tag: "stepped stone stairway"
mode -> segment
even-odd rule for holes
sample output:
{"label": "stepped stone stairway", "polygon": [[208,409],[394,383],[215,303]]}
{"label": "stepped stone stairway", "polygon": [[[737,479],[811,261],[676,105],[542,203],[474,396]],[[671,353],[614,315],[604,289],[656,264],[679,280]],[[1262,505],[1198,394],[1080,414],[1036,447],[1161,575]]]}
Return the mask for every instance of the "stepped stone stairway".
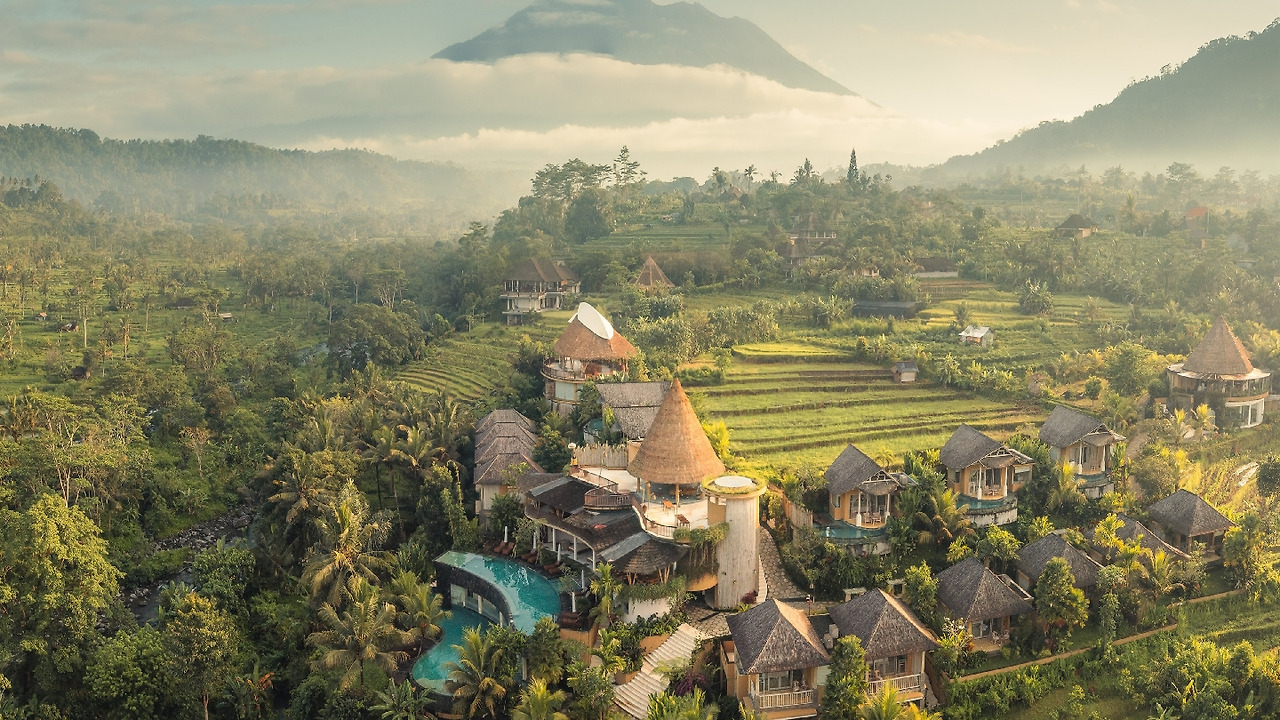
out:
{"label": "stepped stone stairway", "polygon": [[648,714],[648,702],[650,696],[659,694],[667,688],[667,680],[656,668],[671,660],[687,660],[704,639],[698,630],[686,623],[679,626],[675,632],[661,645],[643,659],[641,670],[631,681],[617,687],[615,694],[615,703],[630,716],[642,720]]}

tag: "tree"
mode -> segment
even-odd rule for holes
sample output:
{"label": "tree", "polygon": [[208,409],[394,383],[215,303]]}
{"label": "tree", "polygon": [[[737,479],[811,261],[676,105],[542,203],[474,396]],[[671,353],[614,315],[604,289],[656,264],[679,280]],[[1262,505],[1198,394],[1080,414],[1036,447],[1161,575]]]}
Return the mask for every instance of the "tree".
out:
{"label": "tree", "polygon": [[1030,543],[1040,539],[1053,532],[1054,527],[1051,521],[1045,516],[1036,516],[1028,526],[1027,535],[1027,542]]}
{"label": "tree", "polygon": [[1134,342],[1128,341],[1109,348],[1104,352],[1103,375],[1115,393],[1128,397],[1135,396],[1147,387],[1148,381],[1155,376],[1154,363],[1156,356],[1152,351]]}
{"label": "tree", "polygon": [[182,685],[176,656],[171,654],[162,634],[153,627],[145,625],[133,633],[121,632],[105,640],[94,652],[85,669],[85,682],[94,701],[100,705],[109,720],[160,720],[178,715],[181,711]]}
{"label": "tree", "polygon": [[1080,491],[1074,468],[1069,464],[1065,462],[1056,468],[1045,506],[1048,511],[1073,509],[1086,501],[1084,494]]}
{"label": "tree", "polygon": [[534,678],[522,693],[521,701],[513,711],[512,720],[568,720],[568,716],[558,710],[567,697],[563,691],[550,691],[542,678]]}
{"label": "tree", "polygon": [[719,706],[707,701],[701,688],[696,688],[691,694],[679,696],[666,692],[656,695],[650,696],[646,720],[715,720],[719,713]]}
{"label": "tree", "polygon": [[896,689],[892,684],[885,682],[879,692],[875,695],[866,699],[857,709],[857,720],[903,720],[907,711],[899,700]]}
{"label": "tree", "polygon": [[352,575],[347,578],[344,590],[348,603],[340,615],[331,603],[322,604],[317,616],[324,629],[309,635],[307,643],[321,650],[320,656],[314,664],[315,670],[339,672],[339,687],[345,689],[358,681],[363,688],[365,668],[371,665],[391,674],[400,663],[408,659],[407,653],[396,649],[409,641],[410,635],[395,626],[396,612],[394,606],[382,600],[377,591],[360,576]]}
{"label": "tree", "polygon": [[459,652],[459,661],[445,664],[449,674],[444,690],[453,698],[453,711],[467,720],[475,720],[479,718],[496,718],[500,716],[507,690],[498,677],[496,669],[502,658],[502,650],[494,646],[488,637],[475,628],[464,630],[463,644],[452,646]]}
{"label": "tree", "polygon": [[1068,563],[1065,559],[1056,557],[1049,560],[1035,585],[1035,607],[1046,634],[1046,643],[1051,651],[1055,651],[1059,642],[1069,636],[1073,628],[1083,627],[1088,618],[1088,605],[1082,591],[1074,586],[1075,580]]}
{"label": "tree", "polygon": [[865,696],[868,686],[867,679],[868,669],[861,641],[855,635],[846,635],[837,640],[831,654],[830,670],[822,692],[819,714],[820,720],[851,720],[856,717],[857,709]]}
{"label": "tree", "polygon": [[1265,585],[1274,582],[1274,571],[1266,556],[1265,549],[1268,544],[1267,533],[1260,515],[1255,511],[1250,511],[1243,516],[1237,526],[1230,528],[1223,539],[1223,557],[1224,565],[1231,569],[1235,588],[1247,588],[1255,598],[1259,597]]}
{"label": "tree", "polygon": [[418,691],[415,683],[409,678],[398,684],[392,681],[387,690],[375,692],[375,696],[378,702],[371,707],[374,712],[378,712],[383,720],[415,720],[430,717],[428,710],[431,705],[431,699],[426,693]]}
{"label": "tree", "polygon": [[599,668],[590,668],[579,662],[573,662],[568,671],[572,703],[572,717],[576,720],[605,720],[614,704],[615,688],[612,675]]}
{"label": "tree", "polygon": [[907,568],[904,575],[905,579],[904,596],[909,604],[926,624],[933,626],[937,624],[937,598],[938,582],[934,577],[927,563],[922,562],[917,565]]}
{"label": "tree", "polygon": [[570,203],[565,219],[565,231],[571,241],[578,244],[609,235],[613,228],[612,209],[604,192],[597,188],[588,188],[582,192]]}
{"label": "tree", "polygon": [[432,590],[430,584],[418,582],[408,594],[399,597],[404,611],[400,615],[401,623],[411,628],[410,633],[419,640],[420,653],[424,652],[428,642],[440,636],[441,632],[440,622],[445,619],[451,617],[451,612],[442,609],[443,598]]}
{"label": "tree", "polygon": [[214,601],[191,592],[179,599],[171,616],[165,620],[164,629],[173,656],[182,658],[181,673],[187,685],[195,689],[202,702],[205,720],[209,718],[209,703],[212,697],[226,687],[226,679],[232,675],[233,663],[241,642],[239,631],[230,615],[218,607]]}
{"label": "tree", "polygon": [[1256,475],[1258,492],[1264,497],[1269,499],[1280,493],[1280,457],[1271,454],[1260,464]]}
{"label": "tree", "polygon": [[965,538],[974,534],[971,521],[967,515],[967,505],[957,506],[955,493],[948,489],[936,489],[930,497],[933,507],[932,515],[917,511],[916,518],[918,524],[926,526],[918,535],[918,542],[922,545],[933,544],[937,546],[946,546],[958,539]]}
{"label": "tree", "polygon": [[622,588],[621,582],[613,577],[611,564],[605,563],[596,566],[596,577],[591,580],[590,589],[596,600],[596,605],[591,612],[596,624],[603,629],[607,629],[612,622],[614,611],[614,605]]}
{"label": "tree", "polygon": [[425,340],[425,334],[415,319],[406,314],[397,312],[388,306],[363,303],[350,307],[343,317],[330,327],[328,342],[329,351],[327,363],[344,378],[355,370],[362,370],[371,363],[383,366],[401,365],[420,353]]}
{"label": "tree", "polygon": [[375,549],[385,538],[388,530],[386,523],[369,519],[367,503],[352,483],[348,482],[341,490],[329,517],[321,522],[321,539],[307,563],[302,578],[314,601],[323,601],[334,607],[341,606],[343,589],[347,587],[351,577],[360,577],[371,582],[377,582],[378,573],[390,569],[386,553]]}
{"label": "tree", "polygon": [[550,472],[556,472],[567,466],[572,459],[572,451],[568,449],[568,444],[559,431],[545,424],[534,447],[534,461]]}
{"label": "tree", "polygon": [[1016,562],[1021,545],[1013,534],[998,526],[992,525],[987,528],[977,546],[977,555],[984,559],[995,559],[1004,564]]}
{"label": "tree", "polygon": [[569,658],[565,646],[565,642],[561,637],[559,627],[551,617],[543,617],[537,623],[528,643],[527,660],[530,677],[539,678],[551,684],[557,684],[564,677]]}
{"label": "tree", "polygon": [[248,674],[232,678],[228,681],[234,698],[236,714],[240,720],[259,720],[273,708],[271,693],[274,687],[273,672],[263,672],[257,662]]}

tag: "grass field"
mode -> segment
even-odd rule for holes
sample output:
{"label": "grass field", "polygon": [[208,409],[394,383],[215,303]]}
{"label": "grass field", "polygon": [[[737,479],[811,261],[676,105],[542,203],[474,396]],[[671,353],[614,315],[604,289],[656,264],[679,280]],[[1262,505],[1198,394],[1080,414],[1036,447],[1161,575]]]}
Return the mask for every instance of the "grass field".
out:
{"label": "grass field", "polygon": [[505,385],[512,372],[512,360],[523,337],[527,336],[532,340],[551,343],[559,336],[572,313],[568,311],[545,312],[540,322],[522,326],[508,326],[498,323],[485,323],[464,334],[443,338],[430,344],[425,358],[402,369],[394,379],[426,392],[444,391],[457,399],[473,402],[487,396]]}
{"label": "grass field", "polygon": [[826,466],[850,442],[871,453],[884,446],[896,454],[941,446],[961,422],[1002,437],[1023,424],[1042,420],[1044,413],[953,391],[926,382],[896,386],[887,367],[843,361],[829,348],[793,342],[748,345],[734,350],[738,360],[730,367],[724,385],[694,389],[707,420],[723,420],[730,431],[732,451],[754,467],[810,463]]}

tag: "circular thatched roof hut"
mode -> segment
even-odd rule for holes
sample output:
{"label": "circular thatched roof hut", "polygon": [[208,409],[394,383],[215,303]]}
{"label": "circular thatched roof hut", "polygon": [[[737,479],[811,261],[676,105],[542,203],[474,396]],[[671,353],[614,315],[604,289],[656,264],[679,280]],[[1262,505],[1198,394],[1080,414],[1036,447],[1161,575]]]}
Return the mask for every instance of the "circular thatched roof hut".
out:
{"label": "circular thatched roof hut", "polygon": [[590,304],[584,302],[580,304],[565,330],[553,346],[553,351],[558,357],[579,360],[624,361],[636,356],[637,349],[624,337],[616,331],[608,320]]}
{"label": "circular thatched roof hut", "polygon": [[679,381],[675,379],[663,400],[639,450],[629,466],[629,472],[647,483],[682,487],[700,487],[703,480],[725,474],[725,467],[714,451]]}

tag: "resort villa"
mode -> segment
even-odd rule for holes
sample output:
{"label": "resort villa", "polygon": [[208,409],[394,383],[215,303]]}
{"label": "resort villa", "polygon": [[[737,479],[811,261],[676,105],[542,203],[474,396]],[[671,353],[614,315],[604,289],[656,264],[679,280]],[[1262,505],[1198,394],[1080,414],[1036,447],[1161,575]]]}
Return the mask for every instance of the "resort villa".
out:
{"label": "resort villa", "polygon": [[530,420],[514,410],[500,409],[489,413],[476,424],[475,441],[475,469],[474,480],[479,496],[477,503],[477,512],[482,515],[487,513],[496,497],[516,489],[519,476],[529,472],[542,473],[543,469],[533,460],[533,449],[537,439],[535,426]]}
{"label": "resort villa", "polygon": [[1017,566],[1017,576],[1018,584],[1028,591],[1032,590],[1050,561],[1055,558],[1066,559],[1074,578],[1074,586],[1089,593],[1097,584],[1100,564],[1087,554],[1069,543],[1060,532],[1054,532],[1021,548],[1018,553]]}
{"label": "resort villa", "polygon": [[937,598],[946,616],[964,622],[973,638],[976,649],[989,652],[997,651],[1007,642],[1015,617],[1031,612],[1033,608],[1030,595],[1006,575],[998,576],[975,557],[971,556],[937,575]]}
{"label": "resort villa", "polygon": [[968,515],[974,526],[1005,525],[1017,521],[1017,500],[1015,493],[1030,481],[1034,462],[1030,457],[995,440],[966,424],[962,424],[941,449],[940,460],[946,469],[948,485],[957,497],[957,505],[968,505]]}
{"label": "resort villa", "polygon": [[560,310],[566,297],[580,292],[580,283],[577,277],[564,263],[535,258],[530,258],[518,265],[505,282],[503,292],[499,297],[504,303],[503,313],[508,324],[517,325],[522,323],[527,316],[550,310]]}
{"label": "resort villa", "polygon": [[1219,317],[1199,344],[1184,362],[1170,365],[1167,369],[1171,403],[1173,407],[1189,411],[1206,403],[1214,413],[1217,425],[1226,428],[1251,428],[1262,422],[1271,388],[1271,372],[1254,367],[1246,350],[1223,318]]}
{"label": "resort villa", "polygon": [[554,357],[544,365],[542,373],[545,380],[545,394],[556,412],[568,415],[579,402],[582,386],[595,380],[626,372],[628,360],[636,355],[637,349],[613,328],[609,321],[588,303],[581,303],[564,331],[553,346]]}
{"label": "resort villa", "polygon": [[1221,551],[1223,538],[1227,530],[1236,524],[1199,496],[1184,489],[1179,489],[1169,496],[1157,501],[1148,508],[1148,516],[1152,528],[1161,532],[1168,543],[1188,554],[1192,553],[1196,545],[1201,545],[1205,554],[1215,558]]}
{"label": "resort villa", "polygon": [[830,656],[810,618],[801,610],[771,598],[745,611],[727,618],[730,637],[721,643],[720,652],[727,693],[770,720],[792,720],[817,716],[820,688],[825,678]]}
{"label": "resort villa", "polygon": [[849,445],[825,472],[829,496],[829,511],[834,523],[823,528],[823,535],[840,544],[849,545],[864,554],[887,554],[890,550],[887,529],[889,519],[896,511],[897,497],[901,490],[918,485],[914,479],[903,473],[886,471],[871,458],[853,445]]}
{"label": "resort villa", "polygon": [[1116,445],[1125,440],[1123,436],[1111,431],[1105,424],[1093,417],[1060,404],[1054,408],[1040,430],[1039,439],[1049,446],[1051,459],[1058,464],[1069,464],[1076,475],[1081,490],[1088,499],[1097,499],[1106,493],[1114,491],[1114,482],[1111,477],[1112,465],[1112,453]]}
{"label": "resort villa", "polygon": [[884,684],[891,684],[897,691],[899,700],[904,703],[923,704],[932,693],[925,672],[925,655],[939,646],[934,634],[898,599],[877,588],[830,609],[832,624],[829,631],[833,638],[855,634],[862,643],[869,672],[868,695],[875,696]]}

